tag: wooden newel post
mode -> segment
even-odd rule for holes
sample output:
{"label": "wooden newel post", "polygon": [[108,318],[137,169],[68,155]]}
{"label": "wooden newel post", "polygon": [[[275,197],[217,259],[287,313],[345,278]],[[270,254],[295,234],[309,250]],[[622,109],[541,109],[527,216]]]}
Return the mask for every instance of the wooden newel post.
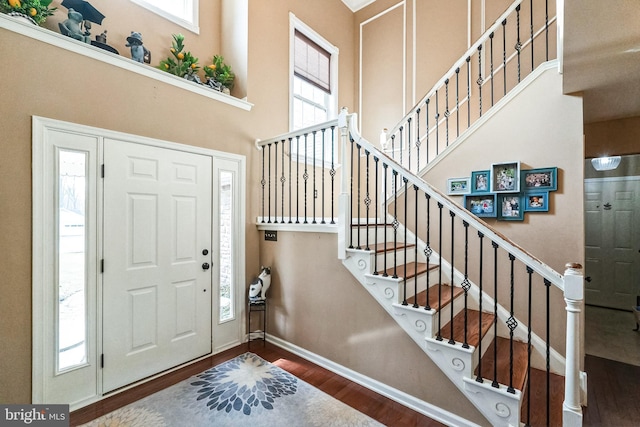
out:
{"label": "wooden newel post", "polygon": [[563,405],[563,426],[582,426],[582,410],[580,394],[580,338],[580,319],[584,298],[584,279],[581,265],[576,263],[567,263],[564,278],[564,298],[566,303],[567,319],[566,348],[565,385],[565,393]]}
{"label": "wooden newel post", "polygon": [[348,161],[347,156],[347,141],[349,129],[349,116],[347,108],[342,108],[338,118],[338,126],[340,130],[340,146],[339,153],[340,157],[339,162],[342,166],[341,175],[341,186],[339,198],[339,205],[338,210],[339,214],[338,221],[338,259],[346,259],[346,250],[348,246],[349,233],[351,232],[350,196],[348,192],[349,184],[349,172],[347,168]]}

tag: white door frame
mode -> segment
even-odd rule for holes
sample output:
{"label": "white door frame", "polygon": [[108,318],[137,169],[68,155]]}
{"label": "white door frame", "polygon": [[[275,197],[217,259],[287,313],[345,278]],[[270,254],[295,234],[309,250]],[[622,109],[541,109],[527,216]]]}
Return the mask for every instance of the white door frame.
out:
{"label": "white door frame", "polygon": [[[54,305],[52,267],[54,259],[51,248],[54,227],[53,220],[53,203],[50,196],[52,185],[51,166],[46,163],[51,160],[45,152],[51,143],[49,136],[52,131],[93,138],[97,143],[96,152],[91,159],[97,171],[102,163],[102,145],[105,137],[128,142],[211,156],[215,165],[216,160],[224,160],[226,164],[234,164],[237,171],[236,195],[237,203],[237,213],[234,217],[234,262],[235,308],[237,315],[237,339],[226,342],[223,349],[213,345],[213,353],[244,342],[245,268],[246,166],[245,156],[123,133],[41,117],[33,116],[32,124],[33,132],[32,148],[33,152],[32,171],[33,187],[32,307],[32,403],[69,403],[71,411],[102,399],[102,371],[99,367],[99,356],[102,352],[102,278],[97,266],[102,258],[102,183],[99,178],[96,188],[95,240],[90,240],[90,245],[95,245],[89,262],[94,268],[89,269],[87,280],[95,282],[94,301],[87,301],[87,306],[95,306],[95,310],[90,315],[87,339],[95,347],[89,351],[87,364],[96,373],[91,375],[93,382],[90,386],[92,391],[73,402],[56,401],[57,390],[51,390],[51,379],[65,375],[56,375],[51,366],[51,358],[56,356],[50,346],[53,333],[51,310],[45,311],[45,307]],[[217,318],[212,318],[212,334],[214,338],[218,327]],[[135,384],[154,379],[158,374]],[[213,203],[212,209],[217,209],[217,203]],[[218,263],[214,253],[213,262]],[[122,391],[135,385],[117,390]],[[213,210],[214,218],[217,212]]]}

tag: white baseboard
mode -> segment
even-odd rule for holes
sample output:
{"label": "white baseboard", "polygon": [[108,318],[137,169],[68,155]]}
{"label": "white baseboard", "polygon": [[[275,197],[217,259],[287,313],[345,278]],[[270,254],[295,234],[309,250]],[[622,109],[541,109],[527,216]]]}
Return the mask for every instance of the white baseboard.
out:
{"label": "white baseboard", "polygon": [[449,426],[460,426],[477,427],[478,425],[457,415],[389,386],[381,382],[361,374],[293,344],[267,333],[267,341],[335,373],[351,381],[369,389],[428,417]]}

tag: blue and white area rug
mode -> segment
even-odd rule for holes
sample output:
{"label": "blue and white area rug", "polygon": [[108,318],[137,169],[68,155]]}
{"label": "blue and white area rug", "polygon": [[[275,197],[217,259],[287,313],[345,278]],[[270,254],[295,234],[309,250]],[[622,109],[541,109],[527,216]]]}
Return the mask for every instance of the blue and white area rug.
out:
{"label": "blue and white area rug", "polygon": [[194,426],[285,426],[289,427],[300,426],[380,426],[383,425],[252,353],[246,353],[193,377],[108,414],[84,425],[88,427],[109,426],[153,427]]}

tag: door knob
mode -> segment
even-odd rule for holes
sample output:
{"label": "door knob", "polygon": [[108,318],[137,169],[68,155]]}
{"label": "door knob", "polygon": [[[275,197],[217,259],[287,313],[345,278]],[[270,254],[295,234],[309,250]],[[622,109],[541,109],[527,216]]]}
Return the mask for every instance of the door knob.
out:
{"label": "door knob", "polygon": [[207,254],[208,256],[209,251],[207,249],[203,249],[202,252],[202,254],[206,256]]}
{"label": "door knob", "polygon": [[202,264],[203,271],[204,270],[208,270],[210,267],[209,263],[206,262]]}

